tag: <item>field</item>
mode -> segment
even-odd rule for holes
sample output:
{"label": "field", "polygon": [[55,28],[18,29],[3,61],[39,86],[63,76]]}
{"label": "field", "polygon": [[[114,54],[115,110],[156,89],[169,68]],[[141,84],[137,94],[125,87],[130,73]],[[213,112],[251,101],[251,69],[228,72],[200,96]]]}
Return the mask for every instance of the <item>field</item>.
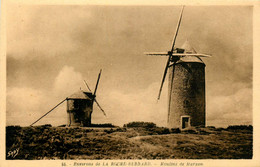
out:
{"label": "field", "polygon": [[252,159],[252,126],[237,126],[226,128],[216,128],[212,127],[202,128],[195,128],[181,131],[178,129],[169,129],[155,126],[147,127],[130,127],[100,128],[86,128],[52,127],[48,125],[43,126],[29,127],[10,126],[6,127],[6,159],[94,159]]}

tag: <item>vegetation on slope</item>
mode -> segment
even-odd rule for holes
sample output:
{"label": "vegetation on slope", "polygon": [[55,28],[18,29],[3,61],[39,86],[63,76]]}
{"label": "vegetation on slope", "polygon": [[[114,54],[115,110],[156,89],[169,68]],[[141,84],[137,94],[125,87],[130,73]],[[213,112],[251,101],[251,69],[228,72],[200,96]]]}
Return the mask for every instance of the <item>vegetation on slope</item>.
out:
{"label": "vegetation on slope", "polygon": [[[216,128],[212,127],[204,128],[194,128],[181,131],[178,129],[170,129],[156,126],[150,123],[128,123],[122,128],[118,127],[114,128],[79,128],[57,127],[52,127],[48,125],[33,127],[26,127],[10,126],[6,128],[6,159],[248,159],[252,158],[252,126],[231,126],[227,128]],[[18,149],[18,153],[13,156],[10,153]]]}

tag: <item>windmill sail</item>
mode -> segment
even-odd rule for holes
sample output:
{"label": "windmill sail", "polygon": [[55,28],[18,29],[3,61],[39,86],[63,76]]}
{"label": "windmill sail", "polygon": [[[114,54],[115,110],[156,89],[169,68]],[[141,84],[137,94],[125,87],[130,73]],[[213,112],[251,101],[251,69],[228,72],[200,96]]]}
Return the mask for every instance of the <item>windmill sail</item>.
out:
{"label": "windmill sail", "polygon": [[[170,54],[170,56],[175,56],[180,57],[189,56],[204,57],[210,57],[212,56],[208,54],[198,53],[172,53],[174,54]],[[169,53],[165,52],[145,52],[144,54],[148,55],[149,56],[169,56]]]}
{"label": "windmill sail", "polygon": [[169,56],[167,61],[163,76],[159,92],[158,99],[159,101],[161,93],[165,79],[168,69],[168,67],[170,63],[171,57],[173,55],[171,55],[174,49],[175,44],[177,37],[180,25],[182,18],[182,16],[184,7],[183,5],[179,19],[178,24],[176,28],[175,37],[174,35],[173,41],[172,48],[170,52],[171,54],[168,53],[168,57]]}
{"label": "windmill sail", "polygon": [[156,56],[167,56],[170,54],[167,52],[144,52],[145,55]]}
{"label": "windmill sail", "polygon": [[95,101],[97,105],[103,113],[106,117],[106,113],[105,112],[95,98],[94,101]]}
{"label": "windmill sail", "polygon": [[180,25],[182,18],[184,7],[183,5],[181,12],[178,23],[178,26],[177,24],[175,35],[173,39],[171,52],[173,52],[174,48],[178,33]]}
{"label": "windmill sail", "polygon": [[168,58],[164,72],[164,73],[161,84],[158,96],[157,100],[161,99],[160,98],[161,93],[165,79],[167,73],[168,67],[170,63],[170,57],[171,59],[170,55]]}
{"label": "windmill sail", "polygon": [[172,54],[172,56],[176,56],[181,57],[186,56],[190,56],[203,57],[211,57],[211,55],[205,54],[196,54],[198,53],[190,54],[186,54],[178,53],[174,53],[176,54]]}
{"label": "windmill sail", "polygon": [[94,92],[94,97],[96,94],[96,93],[98,86],[101,74],[102,70],[101,68],[99,75],[98,76],[98,77],[96,85]]}
{"label": "windmill sail", "polygon": [[[106,113],[105,112],[100,105],[96,99],[95,95],[93,101],[94,99],[94,103],[95,101],[97,105],[98,106],[105,116],[106,116]],[[100,71],[97,82],[95,90],[96,92],[98,84],[101,74],[102,70],[100,70]],[[91,91],[91,90],[86,81],[84,79],[84,82],[88,90]]]}
{"label": "windmill sail", "polygon": [[86,81],[84,79],[84,82],[88,90],[91,91],[91,90]]}

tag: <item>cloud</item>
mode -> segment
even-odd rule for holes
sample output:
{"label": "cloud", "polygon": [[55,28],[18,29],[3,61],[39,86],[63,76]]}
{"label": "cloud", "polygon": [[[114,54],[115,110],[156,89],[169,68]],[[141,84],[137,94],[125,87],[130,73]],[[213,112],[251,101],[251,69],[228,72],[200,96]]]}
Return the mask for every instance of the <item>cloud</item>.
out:
{"label": "cloud", "polygon": [[42,112],[44,112],[46,108],[44,105],[47,99],[47,96],[42,92],[38,90],[33,89],[24,87],[13,87],[11,88],[7,88],[7,125],[16,125],[29,126],[30,124],[41,116]]}
{"label": "cloud", "polygon": [[[117,90],[100,89],[98,93],[97,99],[107,115],[105,118],[99,108],[94,103],[94,111],[92,117],[92,123],[110,123],[121,126],[126,123],[133,121],[144,121],[153,122],[160,126],[166,126],[167,116],[167,88],[165,87],[162,93],[160,101],[158,103],[156,100],[158,92],[159,83],[152,83],[146,88],[137,90],[134,92],[124,92]],[[48,111],[66,97],[78,90],[80,85],[83,85],[82,81],[83,81],[81,73],[77,72],[73,67],[64,66],[60,71],[55,80],[53,87],[50,91],[44,92],[35,89],[22,87],[13,87],[7,89],[7,124],[12,125],[16,124],[18,125],[27,126]],[[219,95],[208,94],[207,103],[207,108],[206,112],[207,116],[207,125],[220,126],[226,126],[234,124],[252,124],[252,87],[247,87],[241,83],[228,83],[238,89],[234,94],[224,95]],[[55,125],[66,124],[66,105],[63,104],[39,122],[38,124],[44,124],[49,123]]]}
{"label": "cloud", "polygon": [[55,6],[43,5],[39,6],[35,5],[10,5],[7,9],[7,52],[13,57],[18,58],[30,58],[40,56],[50,57],[55,56],[58,54],[61,55],[68,53],[76,52],[78,48],[77,44],[73,37],[79,28],[84,27],[90,24],[88,20],[91,20],[92,16],[89,10],[85,10],[76,6],[67,6],[59,7]]}
{"label": "cloud", "polygon": [[[158,94],[159,82],[155,82],[142,89],[138,89],[134,92],[125,92],[115,89],[106,89],[102,88],[98,92],[97,100],[105,111],[108,117],[105,117],[95,103],[92,118],[92,123],[110,123],[121,126],[126,123],[134,121],[144,121],[153,122],[160,126],[167,126],[167,98],[168,90],[166,85],[162,92],[161,99],[157,103],[156,99]],[[67,96],[79,90],[79,86],[83,86],[83,79],[82,74],[78,72],[72,67],[68,66],[64,66],[56,77],[52,89],[44,92],[39,90],[23,87],[9,87],[7,90],[7,125],[18,125],[27,126],[36,120],[41,116],[52,108]],[[224,82],[230,85],[237,90],[232,94],[214,94],[214,91],[209,92],[207,96],[207,108],[206,112],[207,116],[207,125],[220,126],[225,126],[237,124],[252,124],[252,87],[249,85],[245,85],[242,83],[227,83],[228,81]],[[51,124],[55,126],[57,125],[66,124],[67,116],[65,103],[64,103],[36,124]],[[219,90],[223,92],[224,88]]]}
{"label": "cloud", "polygon": [[[173,33],[172,25],[177,21],[180,8],[166,7],[114,7],[88,6],[36,6],[18,5],[7,8],[7,53],[13,59],[7,59],[8,65],[8,111],[8,122],[19,124],[28,118],[33,121],[46,112],[64,98],[83,87],[82,78],[86,78],[93,90],[96,80],[96,71],[100,68],[104,69],[98,92],[98,100],[109,116],[105,118],[94,104],[93,122],[110,122],[119,125],[136,120],[147,121],[151,120],[159,125],[165,125],[167,116],[167,86],[164,87],[162,99],[157,103],[155,102],[159,86],[156,82],[160,80],[166,60],[161,57],[153,58],[141,55],[143,51],[162,51],[168,48],[171,42]],[[213,57],[209,59],[204,59],[207,65],[206,69],[207,91],[207,119],[209,124],[218,125],[236,124],[250,122],[252,113],[251,108],[252,99],[250,93],[252,81],[252,8],[244,7],[190,7],[184,13],[184,17],[176,45],[181,44],[187,36],[191,39],[193,46],[200,52],[212,53]],[[40,122],[57,123],[62,119],[66,119],[66,108],[61,106]],[[30,115],[40,114],[32,118]],[[30,94],[37,94],[32,98]]]}
{"label": "cloud", "polygon": [[[11,88],[7,88],[7,115],[6,124],[9,125],[13,125],[28,126],[50,110],[62,100],[57,98],[53,97],[50,92],[42,92],[38,90],[30,88],[20,87],[15,87]],[[54,110],[48,115],[37,123],[34,125],[41,124],[47,124],[60,125],[66,123],[66,107],[64,103]]]}
{"label": "cloud", "polygon": [[[116,125],[120,125],[121,126],[126,123],[134,121],[144,121],[153,122],[160,126],[166,126],[167,114],[167,106],[166,101],[167,95],[167,88],[163,91],[161,96],[161,100],[157,103],[157,97],[158,93],[159,83],[154,83],[143,89],[137,90],[134,92],[129,93],[125,93],[115,90],[108,91],[106,92],[104,91],[102,96],[100,96],[100,99],[97,97],[107,114],[107,118],[101,118],[101,113],[98,108],[94,109],[93,117],[93,121],[100,123],[103,121],[107,121]],[[99,118],[99,120],[94,118]],[[103,92],[99,92],[100,94]]]}
{"label": "cloud", "polygon": [[54,91],[60,96],[66,97],[70,95],[79,90],[82,85],[83,81],[82,73],[76,72],[74,68],[69,66],[64,66],[61,70],[56,78],[55,78],[53,91]]}
{"label": "cloud", "polygon": [[[136,92],[126,93],[116,90],[99,89],[97,99],[107,114],[107,117],[104,117],[103,114],[94,103],[94,110],[92,119],[93,123],[112,123],[116,125],[121,125],[133,121],[145,121],[154,122],[158,125],[162,126],[166,126],[167,110],[166,100],[167,89],[163,90],[160,101],[157,104],[156,98],[157,98],[159,83],[154,83],[144,89],[136,90]],[[67,96],[79,90],[79,86],[83,86],[83,79],[81,73],[77,72],[73,67],[68,66],[64,66],[56,77],[52,89],[49,91],[44,92],[39,90],[23,87],[9,87],[7,90],[7,125],[16,125],[27,126],[38,119],[42,115],[47,112]],[[63,104],[56,109],[36,124],[47,124],[60,125],[66,123],[66,105]]]}
{"label": "cloud", "polygon": [[208,125],[219,126],[238,125],[245,124],[252,124],[252,92],[252,88],[242,88],[240,89],[239,89],[233,94],[227,96],[223,95],[215,96],[211,96],[208,98],[207,109],[207,123]]}
{"label": "cloud", "polygon": [[[50,110],[51,109],[68,96],[78,90],[83,81],[81,73],[75,71],[73,67],[64,66],[59,73],[56,78],[54,83],[53,88],[48,91],[43,91],[31,88],[25,87],[7,87],[7,125],[15,125],[28,126]],[[67,118],[66,111],[66,106],[64,102],[63,104],[58,107],[45,117],[36,124],[44,124],[61,125],[66,123]]]}

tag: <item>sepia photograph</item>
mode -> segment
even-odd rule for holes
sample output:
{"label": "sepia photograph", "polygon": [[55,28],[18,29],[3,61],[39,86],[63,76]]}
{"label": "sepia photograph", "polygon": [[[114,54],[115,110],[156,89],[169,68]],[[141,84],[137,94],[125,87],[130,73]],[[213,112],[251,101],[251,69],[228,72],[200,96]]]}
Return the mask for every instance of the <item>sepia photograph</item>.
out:
{"label": "sepia photograph", "polygon": [[[253,120],[253,20],[254,5],[188,5],[184,4],[172,5],[134,5],[56,4],[9,3],[5,5],[6,53],[6,88],[5,135],[5,161],[16,160],[183,160],[253,160],[253,144],[254,127]],[[152,166],[152,161],[144,161],[148,164],[108,164],[112,166]],[[159,166],[178,166],[166,161],[155,164]],[[202,166],[199,162],[185,166]],[[61,166],[78,166],[74,164],[64,164]]]}

